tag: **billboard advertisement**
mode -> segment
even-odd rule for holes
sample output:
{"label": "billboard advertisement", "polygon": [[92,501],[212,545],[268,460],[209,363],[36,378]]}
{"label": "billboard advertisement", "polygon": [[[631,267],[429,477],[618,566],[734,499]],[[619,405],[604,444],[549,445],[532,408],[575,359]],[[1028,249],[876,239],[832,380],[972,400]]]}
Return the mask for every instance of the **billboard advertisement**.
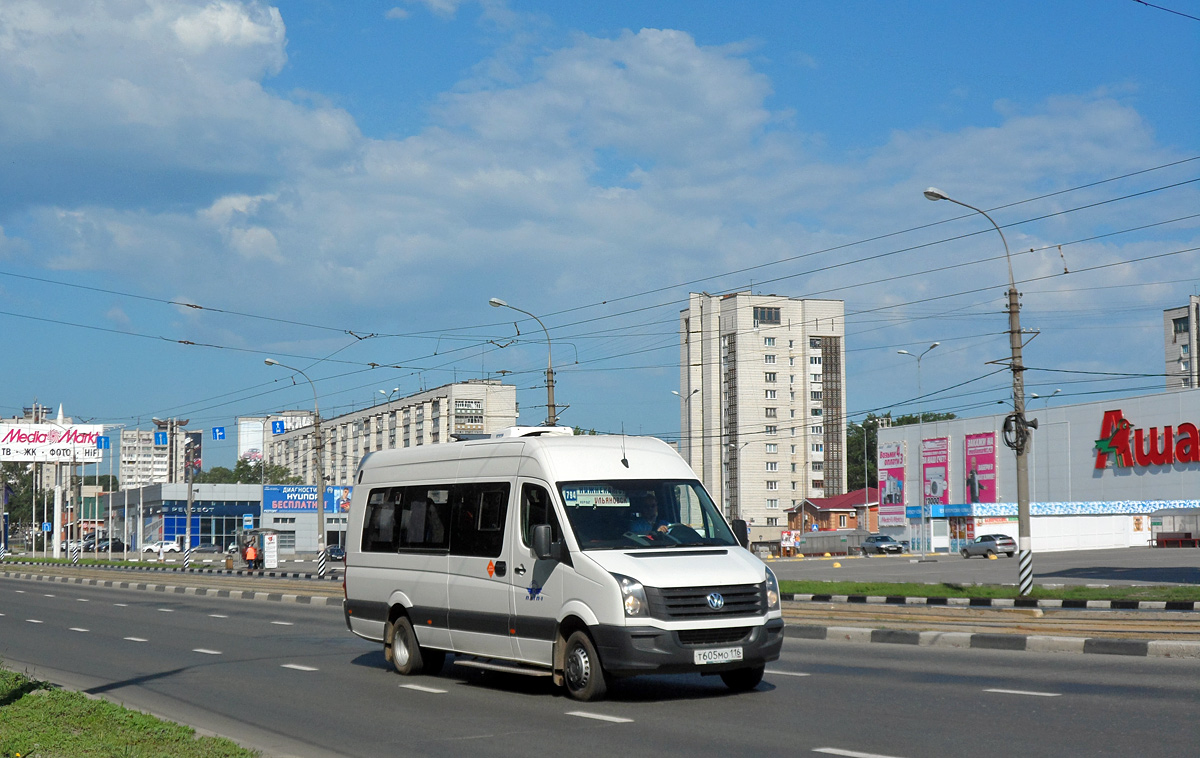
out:
{"label": "billboard advertisement", "polygon": [[[268,485],[263,488],[263,512],[307,512],[316,513],[317,485]],[[326,486],[324,509],[326,513],[348,512],[353,487],[349,486]]]}
{"label": "billboard advertisement", "polygon": [[269,420],[265,418],[240,417],[236,420],[238,425],[237,456],[239,460],[246,460],[251,463],[257,463],[262,459],[265,448],[264,443],[264,431]]}
{"label": "billboard advertisement", "polygon": [[963,500],[968,503],[998,503],[996,468],[996,432],[965,435],[965,444],[964,465],[967,471],[964,483]]}
{"label": "billboard advertisement", "polygon": [[103,451],[97,448],[97,438],[103,435],[103,426],[79,424],[62,425],[44,423],[40,424],[0,424],[0,461],[79,463],[86,462],[97,462],[103,460]]}
{"label": "billboard advertisement", "polygon": [[[923,439],[920,461],[924,498],[923,504],[927,506],[944,506],[950,503],[949,490],[949,437]],[[925,510],[927,517],[931,512],[931,508]]]}
{"label": "billboard advertisement", "polygon": [[878,513],[878,523],[880,527],[901,527],[905,525],[905,448],[903,440],[879,444],[877,466],[879,481],[880,503]]}

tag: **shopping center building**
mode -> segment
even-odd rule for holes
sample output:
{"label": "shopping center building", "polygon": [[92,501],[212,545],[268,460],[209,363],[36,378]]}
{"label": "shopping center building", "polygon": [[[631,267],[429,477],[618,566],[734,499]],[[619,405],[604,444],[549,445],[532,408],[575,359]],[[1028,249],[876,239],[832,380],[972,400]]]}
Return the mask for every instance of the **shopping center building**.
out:
{"label": "shopping center building", "polygon": [[[1200,391],[1170,391],[1158,394],[1055,407],[1027,409],[1027,418],[1038,421],[1028,451],[1032,548],[1036,551],[1142,546],[1150,543],[1155,526],[1152,514],[1166,508],[1200,508]],[[1016,469],[1014,452],[1004,444],[1004,414],[879,429],[878,461],[881,493],[879,531],[910,541],[914,550],[921,549],[921,498],[928,504],[926,534],[934,551],[955,551],[978,534],[1002,533],[1017,537]]]}

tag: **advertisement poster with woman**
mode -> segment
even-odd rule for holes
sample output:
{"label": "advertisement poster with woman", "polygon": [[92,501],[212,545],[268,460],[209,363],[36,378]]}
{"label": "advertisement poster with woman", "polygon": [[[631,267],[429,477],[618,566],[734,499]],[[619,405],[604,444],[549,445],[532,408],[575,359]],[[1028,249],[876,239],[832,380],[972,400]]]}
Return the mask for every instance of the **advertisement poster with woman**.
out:
{"label": "advertisement poster with woman", "polygon": [[878,514],[878,523],[880,527],[905,527],[905,493],[904,489],[905,469],[905,449],[903,441],[880,443],[878,450],[877,469],[879,473],[879,484],[880,502]]}
{"label": "advertisement poster with woman", "polygon": [[998,503],[998,496],[996,484],[996,433],[990,432],[979,434],[969,434],[965,436],[964,462],[966,469],[966,475],[964,483],[964,501],[968,503]]}

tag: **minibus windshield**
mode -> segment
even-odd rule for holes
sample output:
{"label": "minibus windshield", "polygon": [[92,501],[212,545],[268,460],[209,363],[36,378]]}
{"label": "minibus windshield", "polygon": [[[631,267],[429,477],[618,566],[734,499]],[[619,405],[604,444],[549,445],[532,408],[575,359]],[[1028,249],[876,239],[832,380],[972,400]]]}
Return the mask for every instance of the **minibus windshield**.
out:
{"label": "minibus windshield", "polygon": [[735,537],[700,483],[694,480],[595,480],[587,481],[559,482],[559,488],[568,520],[582,550],[644,548],[664,549],[709,546],[737,547]]}

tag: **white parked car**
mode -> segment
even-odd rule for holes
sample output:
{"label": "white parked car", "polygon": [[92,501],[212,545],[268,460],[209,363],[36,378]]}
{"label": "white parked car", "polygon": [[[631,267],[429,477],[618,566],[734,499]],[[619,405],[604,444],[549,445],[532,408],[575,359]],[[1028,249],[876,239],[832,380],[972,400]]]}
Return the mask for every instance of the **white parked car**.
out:
{"label": "white parked car", "polygon": [[181,549],[177,542],[169,541],[157,541],[152,543],[146,544],[143,548],[142,552],[149,552],[153,553],[164,552],[180,552]]}

